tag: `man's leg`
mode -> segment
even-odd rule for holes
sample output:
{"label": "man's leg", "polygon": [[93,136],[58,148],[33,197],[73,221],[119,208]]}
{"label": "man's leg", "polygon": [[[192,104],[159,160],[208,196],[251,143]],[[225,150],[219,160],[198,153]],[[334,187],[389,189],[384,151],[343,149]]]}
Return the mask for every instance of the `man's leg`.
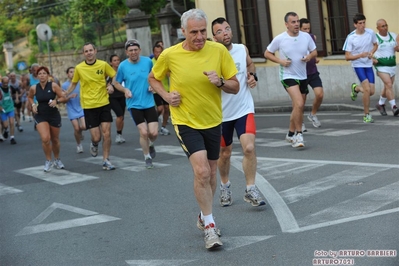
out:
{"label": "man's leg", "polygon": [[140,136],[139,138],[139,142],[143,152],[144,156],[150,155],[149,154],[149,136],[148,127],[146,122],[143,122],[139,124],[138,123],[137,127],[139,131]]}
{"label": "man's leg", "polygon": [[[297,85],[287,88],[287,91],[292,101],[292,110],[290,118],[290,131],[293,129],[297,132],[302,132],[303,113],[304,107],[304,98],[300,91],[299,86],[300,85]],[[291,128],[292,124],[293,128]]]}
{"label": "man's leg", "polygon": [[323,100],[324,95],[323,88],[321,87],[316,87],[312,90],[314,90],[315,98],[314,97],[312,108],[311,115],[316,115],[317,112]]}
{"label": "man's leg", "polygon": [[255,183],[256,170],[257,166],[257,161],[255,147],[255,135],[253,134],[243,134],[240,136],[240,140],[243,152],[243,158],[242,165],[246,180],[246,184],[247,186],[254,185]]}
{"label": "man's leg", "polygon": [[233,145],[232,144],[226,147],[221,147],[220,150],[220,156],[217,162],[218,170],[219,168],[219,173],[221,180],[222,183],[225,184],[229,181],[230,161]]}
{"label": "man's leg", "polygon": [[191,164],[193,169],[194,175],[194,193],[198,204],[204,216],[212,214],[212,209],[213,197],[215,193],[216,189],[216,180],[217,160],[207,160],[207,152],[203,149],[192,154],[189,158]]}
{"label": "man's leg", "polygon": [[[103,151],[103,161],[107,160],[109,157],[111,145],[111,122],[102,122],[100,127],[103,139],[103,145],[102,143]],[[98,133],[100,133],[100,130],[98,130]],[[101,137],[102,136],[100,136],[99,141]]]}

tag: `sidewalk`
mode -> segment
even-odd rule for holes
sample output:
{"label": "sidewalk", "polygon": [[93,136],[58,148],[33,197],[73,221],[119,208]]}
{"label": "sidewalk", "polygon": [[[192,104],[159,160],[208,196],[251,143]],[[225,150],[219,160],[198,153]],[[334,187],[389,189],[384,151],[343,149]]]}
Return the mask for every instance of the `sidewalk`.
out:
{"label": "sidewalk", "polygon": [[[353,101],[348,97],[344,99],[328,99],[324,100],[319,109],[318,112],[333,111],[356,111],[363,112],[363,106],[361,98]],[[291,112],[292,108],[291,105],[291,101],[287,100],[288,101],[279,101],[273,102],[268,105],[255,105],[255,111],[258,113],[263,113],[286,112]],[[309,112],[311,111],[313,99],[307,99],[305,106],[305,112]],[[370,103],[370,112],[371,112],[376,110],[375,105],[378,101],[378,99],[371,98]]]}

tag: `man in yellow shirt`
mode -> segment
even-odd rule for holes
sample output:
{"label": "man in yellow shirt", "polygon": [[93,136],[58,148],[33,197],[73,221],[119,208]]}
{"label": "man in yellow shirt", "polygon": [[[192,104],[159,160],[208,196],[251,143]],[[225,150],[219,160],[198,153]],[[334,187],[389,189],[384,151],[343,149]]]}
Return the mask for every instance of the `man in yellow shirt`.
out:
{"label": "man in yellow shirt", "polygon": [[[221,90],[236,94],[239,90],[239,83],[236,77],[237,70],[233,60],[228,51],[223,45],[207,40],[207,19],[205,13],[199,9],[191,9],[183,14],[181,18],[182,31],[186,39],[181,43],[164,50],[158,59],[149,76],[150,87],[169,103],[173,125],[179,141],[191,164],[194,174],[194,193],[201,211],[197,224],[199,229],[204,230],[205,236],[205,248],[210,249],[223,245],[220,239],[220,230],[216,227],[212,212],[212,205],[217,183],[216,174],[220,148],[222,115]],[[164,90],[161,80],[170,72],[170,93]]]}
{"label": "man in yellow shirt", "polygon": [[[96,157],[98,153],[98,144],[103,136],[103,170],[114,170],[115,168],[109,160],[109,156],[111,144],[111,127],[112,119],[110,103],[108,94],[113,92],[112,86],[107,88],[106,83],[106,77],[114,78],[116,74],[115,70],[106,62],[96,58],[97,51],[93,43],[86,43],[83,47],[83,53],[85,60],[76,66],[73,78],[70,86],[66,92],[66,95],[70,94],[75,88],[78,82],[80,81],[80,89],[81,105],[83,109],[86,123],[86,128],[90,130],[91,138],[90,151],[92,156]],[[130,91],[125,90],[125,97],[131,97]],[[119,89],[123,91],[124,87]]]}

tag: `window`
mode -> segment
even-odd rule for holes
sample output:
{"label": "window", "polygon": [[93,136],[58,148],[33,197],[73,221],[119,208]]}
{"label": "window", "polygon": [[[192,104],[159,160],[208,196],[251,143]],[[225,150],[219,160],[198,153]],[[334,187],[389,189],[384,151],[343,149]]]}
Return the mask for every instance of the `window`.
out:
{"label": "window", "polygon": [[271,41],[272,39],[270,23],[270,17],[269,0],[225,0],[226,18],[232,28],[233,36],[233,42],[238,43],[242,43],[247,46],[250,56],[254,58],[259,57],[263,58],[264,51],[266,47]]}
{"label": "window", "polygon": [[362,7],[361,0],[306,0],[308,18],[311,23],[311,30],[317,37],[316,45],[318,50],[319,56],[334,55],[344,54],[342,48],[347,36],[353,29],[353,16],[357,13],[362,13]]}

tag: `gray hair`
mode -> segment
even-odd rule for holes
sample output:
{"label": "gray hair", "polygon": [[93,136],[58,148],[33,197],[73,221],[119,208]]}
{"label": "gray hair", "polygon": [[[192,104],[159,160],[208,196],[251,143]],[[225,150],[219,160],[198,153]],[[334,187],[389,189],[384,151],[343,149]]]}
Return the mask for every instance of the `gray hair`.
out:
{"label": "gray hair", "polygon": [[200,9],[191,9],[187,11],[181,16],[181,27],[186,30],[187,28],[187,21],[190,19],[201,20],[205,20],[207,25],[207,17],[204,11]]}

